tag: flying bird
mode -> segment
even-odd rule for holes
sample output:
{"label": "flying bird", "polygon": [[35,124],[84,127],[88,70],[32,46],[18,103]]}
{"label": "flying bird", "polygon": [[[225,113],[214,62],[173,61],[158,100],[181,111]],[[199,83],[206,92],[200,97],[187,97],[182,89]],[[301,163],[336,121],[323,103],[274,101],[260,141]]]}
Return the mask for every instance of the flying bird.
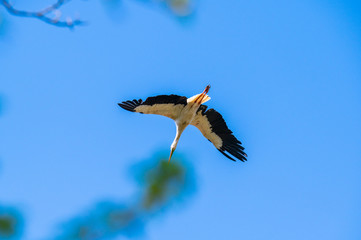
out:
{"label": "flying bird", "polygon": [[245,152],[241,142],[234,136],[232,132],[227,126],[221,114],[212,108],[207,110],[207,106],[202,104],[210,100],[210,98],[207,94],[210,88],[209,84],[203,92],[192,97],[188,98],[183,96],[173,95],[160,95],[152,97],[148,97],[145,101],[134,99],[117,104],[124,109],[132,112],[136,112],[144,114],[155,114],[165,116],[174,120],[175,121],[177,130],[175,138],[171,146],[171,150],[168,162],[169,162],[176,148],[181,135],[188,125],[192,125],[196,127],[200,130],[204,137],[208,139],[223,155],[236,162],[235,158],[245,162],[247,155]]}

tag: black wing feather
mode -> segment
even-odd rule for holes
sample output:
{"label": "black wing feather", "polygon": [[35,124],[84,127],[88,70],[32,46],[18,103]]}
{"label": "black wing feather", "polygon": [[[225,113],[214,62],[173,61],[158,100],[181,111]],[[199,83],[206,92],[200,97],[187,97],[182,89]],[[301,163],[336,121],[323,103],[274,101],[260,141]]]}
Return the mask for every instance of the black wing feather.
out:
{"label": "black wing feather", "polygon": [[135,99],[131,101],[130,100],[122,102],[123,103],[118,103],[119,106],[126,110],[133,112],[135,112],[134,108],[135,109],[138,105],[139,106],[143,103],[142,99],[137,100]]}
{"label": "black wing feather", "polygon": [[159,96],[149,97],[143,102],[142,99],[137,99],[139,100],[133,99],[132,101],[128,100],[129,101],[123,101],[122,103],[118,103],[119,106],[126,110],[133,112],[135,112],[135,108],[141,105],[146,105],[151,106],[155,104],[178,104],[187,105],[187,97],[176,95],[157,95]]}
{"label": "black wing feather", "polygon": [[206,111],[207,107],[203,105],[201,105],[198,111],[202,111],[202,114],[206,116],[211,126],[213,132],[217,135],[222,139],[222,146],[218,150],[224,155],[228,158],[234,161],[234,159],[224,152],[228,152],[231,155],[242,161],[246,161],[247,154],[244,151],[244,147],[240,145],[243,144],[234,136],[232,131],[227,127],[226,123],[223,118],[222,115],[215,110],[214,109],[210,109]]}
{"label": "black wing feather", "polygon": [[186,105],[187,103],[187,97],[176,95],[157,95],[159,96],[149,97],[146,100],[142,105],[146,105],[163,104],[171,104],[169,103],[177,104],[181,104]]}

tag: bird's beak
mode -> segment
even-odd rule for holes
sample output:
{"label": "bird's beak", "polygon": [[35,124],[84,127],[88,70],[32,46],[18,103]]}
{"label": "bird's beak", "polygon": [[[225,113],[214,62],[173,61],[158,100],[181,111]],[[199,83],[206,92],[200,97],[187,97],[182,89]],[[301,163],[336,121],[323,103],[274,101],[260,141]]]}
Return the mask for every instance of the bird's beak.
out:
{"label": "bird's beak", "polygon": [[171,149],[170,158],[169,156],[168,164],[170,161],[172,156],[175,149]]}

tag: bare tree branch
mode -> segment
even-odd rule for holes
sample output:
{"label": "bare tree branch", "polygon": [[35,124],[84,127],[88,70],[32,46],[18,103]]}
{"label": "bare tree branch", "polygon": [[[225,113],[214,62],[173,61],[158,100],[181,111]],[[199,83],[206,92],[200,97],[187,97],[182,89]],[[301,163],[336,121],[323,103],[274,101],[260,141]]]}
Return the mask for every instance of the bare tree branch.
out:
{"label": "bare tree branch", "polygon": [[[72,19],[71,17],[67,17],[64,21],[60,20],[61,13],[59,10],[60,7],[70,0],[58,0],[53,4],[39,11],[32,12],[30,11],[19,10],[15,8],[14,8],[12,4],[10,4],[8,0],[0,0],[0,4],[3,5],[10,14],[21,17],[35,18],[40,20],[44,22],[55,26],[62,27],[73,28],[78,25],[82,25],[86,23],[78,19]],[[49,17],[48,14],[52,14],[51,13],[55,15],[55,17]]]}

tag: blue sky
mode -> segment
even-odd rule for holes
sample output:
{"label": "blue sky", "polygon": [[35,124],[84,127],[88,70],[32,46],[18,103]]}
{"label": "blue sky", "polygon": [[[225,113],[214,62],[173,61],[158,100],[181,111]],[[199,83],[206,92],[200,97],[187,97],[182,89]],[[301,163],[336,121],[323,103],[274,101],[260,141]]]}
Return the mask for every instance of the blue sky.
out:
{"label": "blue sky", "polygon": [[[159,116],[132,114],[119,108],[116,103],[124,100],[162,94],[175,94],[191,96],[202,91],[207,84],[211,84],[209,106],[221,112],[228,125],[245,146],[249,161],[245,163],[235,163],[225,158],[192,126],[183,133],[175,153],[191,162],[196,173],[197,191],[186,201],[151,221],[146,227],[144,238],[153,240],[172,239],[278,239],[361,239],[361,199],[361,58],[360,3],[324,0],[314,1],[213,1],[199,1],[193,16],[185,21],[180,21],[165,9],[154,4],[128,0],[121,3],[117,9],[110,10],[99,1],[73,1],[64,8],[70,14],[77,11],[90,24],[71,31],[50,26],[36,20],[13,17],[0,8],[0,13],[6,20],[5,32],[0,41],[0,91],[2,110],[0,117],[0,203],[17,207],[24,215],[26,225],[24,239],[35,240],[51,236],[60,224],[102,199],[127,199],[135,193],[136,185],[129,175],[129,167],[162,151],[167,155],[175,134],[174,122]],[[17,0],[18,6],[39,8],[41,1],[35,1],[34,5]]]}

